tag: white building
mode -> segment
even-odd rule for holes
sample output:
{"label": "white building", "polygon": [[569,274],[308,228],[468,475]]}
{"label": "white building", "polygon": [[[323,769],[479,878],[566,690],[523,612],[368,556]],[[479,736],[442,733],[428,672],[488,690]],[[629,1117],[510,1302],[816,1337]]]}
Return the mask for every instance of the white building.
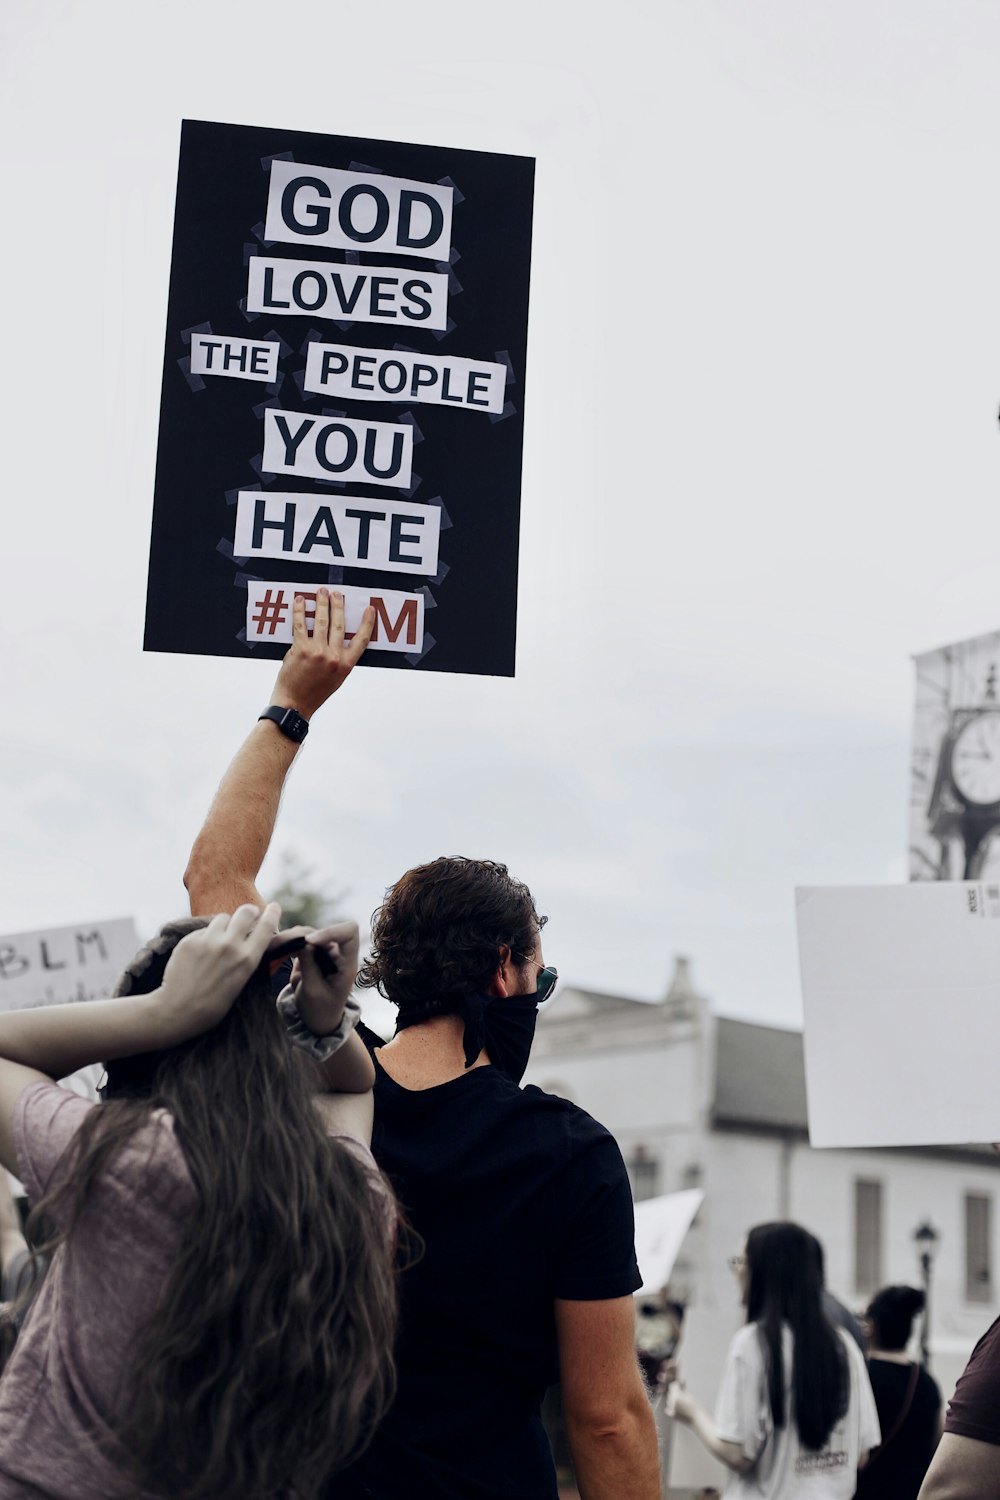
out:
{"label": "white building", "polygon": [[[654,1005],[569,987],[542,1013],[526,1080],[578,1102],[611,1130],[622,1148],[637,1199],[700,1185],[707,1195],[672,1278],[671,1291],[689,1304],[682,1358],[688,1385],[712,1406],[727,1342],[743,1317],[726,1260],[739,1249],[747,1227],[766,1220],[788,1217],[812,1229],[826,1248],[827,1284],[852,1310],[863,1310],[874,1289],[891,1282],[921,1283],[914,1231],[928,1219],[941,1236],[933,1265],[930,1341],[931,1369],[947,1398],[977,1338],[998,1315],[994,1201],[1000,1187],[1000,1158],[988,1147],[817,1151],[808,1146],[802,1034],[716,1016],[691,984],[687,961],[681,958],[665,998]],[[674,1483],[709,1482],[710,1472],[679,1442],[677,1458],[689,1457],[691,1473],[674,1474]],[[844,1109],[851,1108],[852,1081],[844,1079]],[[961,1081],[943,1078],[942,1087],[961,1087]]]}

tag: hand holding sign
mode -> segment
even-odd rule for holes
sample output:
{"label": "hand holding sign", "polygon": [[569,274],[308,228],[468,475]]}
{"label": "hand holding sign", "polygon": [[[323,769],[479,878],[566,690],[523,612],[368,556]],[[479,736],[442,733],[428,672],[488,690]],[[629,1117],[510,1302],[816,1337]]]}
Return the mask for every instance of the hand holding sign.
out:
{"label": "hand holding sign", "polygon": [[270,701],[274,705],[295,710],[308,719],[342,685],[370,642],[375,623],[375,610],[369,607],[364,610],[360,627],[350,638],[346,637],[344,599],[341,592],[320,588],[316,592],[315,613],[311,635],[308,629],[305,597],[301,592],[295,596],[293,615],[293,644],[282,663]]}
{"label": "hand holding sign", "polygon": [[147,604],[146,649],[278,658],[293,635],[292,596],[304,592],[308,619],[320,584],[342,590],[348,639],[370,605],[375,617],[364,665],[513,675],[515,650],[518,546],[533,162],[518,156],[186,120],[182,130]]}

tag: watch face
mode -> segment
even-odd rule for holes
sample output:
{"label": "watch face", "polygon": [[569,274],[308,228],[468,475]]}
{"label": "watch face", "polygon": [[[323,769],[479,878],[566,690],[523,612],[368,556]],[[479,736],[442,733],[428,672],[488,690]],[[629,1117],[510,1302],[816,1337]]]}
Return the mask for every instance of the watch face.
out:
{"label": "watch face", "polygon": [[280,727],[287,736],[299,742],[303,740],[309,724],[295,709],[287,709],[280,722]]}
{"label": "watch face", "polygon": [[1000,712],[992,711],[978,716],[965,725],[955,740],[951,763],[952,780],[956,790],[969,803],[983,806],[1000,802]]}

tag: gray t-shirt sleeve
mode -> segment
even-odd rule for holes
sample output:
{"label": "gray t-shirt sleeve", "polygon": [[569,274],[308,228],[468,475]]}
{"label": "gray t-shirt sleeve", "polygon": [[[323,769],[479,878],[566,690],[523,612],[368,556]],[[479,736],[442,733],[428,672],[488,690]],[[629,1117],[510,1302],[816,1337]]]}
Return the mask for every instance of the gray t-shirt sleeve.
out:
{"label": "gray t-shirt sleeve", "polygon": [[92,1109],[100,1106],[50,1082],[37,1082],[28,1085],[16,1099],[13,1118],[14,1136],[20,1175],[30,1200],[35,1203],[47,1191],[54,1169]]}
{"label": "gray t-shirt sleeve", "polygon": [[[187,1213],[193,1205],[194,1192],[185,1158],[177,1141],[170,1114],[158,1108],[137,1124],[133,1135],[108,1159],[92,1194],[92,1210],[97,1216],[127,1210],[137,1224],[156,1222],[156,1215]],[[81,1097],[51,1082],[29,1084],[15,1103],[13,1126],[20,1173],[30,1199],[35,1203],[49,1189],[55,1169],[92,1111],[104,1105]],[[70,1206],[49,1213],[57,1228],[65,1228],[64,1215],[72,1211]]]}

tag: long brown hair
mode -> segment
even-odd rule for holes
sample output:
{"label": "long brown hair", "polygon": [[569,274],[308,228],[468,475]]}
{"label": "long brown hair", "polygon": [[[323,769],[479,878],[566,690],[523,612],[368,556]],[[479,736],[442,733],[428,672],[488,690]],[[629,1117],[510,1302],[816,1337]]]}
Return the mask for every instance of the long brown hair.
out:
{"label": "long brown hair", "polygon": [[[259,970],[221,1023],[178,1047],[109,1064],[109,1092],[83,1125],[31,1218],[41,1220],[56,1207],[68,1213],[67,1237],[104,1167],[158,1108],[170,1111],[198,1199],[151,1320],[138,1337],[132,1400],[118,1429],[136,1485],[176,1500],[266,1500],[292,1495],[311,1500],[327,1477],[363,1450],[395,1393],[392,1354],[397,1308],[389,1202],[351,1150],[326,1134],[314,1108],[314,1064],[289,1044],[275,1010],[266,971]],[[158,987],[170,952],[184,934],[204,924],[194,919],[168,925],[126,972],[118,992],[150,992]]]}

